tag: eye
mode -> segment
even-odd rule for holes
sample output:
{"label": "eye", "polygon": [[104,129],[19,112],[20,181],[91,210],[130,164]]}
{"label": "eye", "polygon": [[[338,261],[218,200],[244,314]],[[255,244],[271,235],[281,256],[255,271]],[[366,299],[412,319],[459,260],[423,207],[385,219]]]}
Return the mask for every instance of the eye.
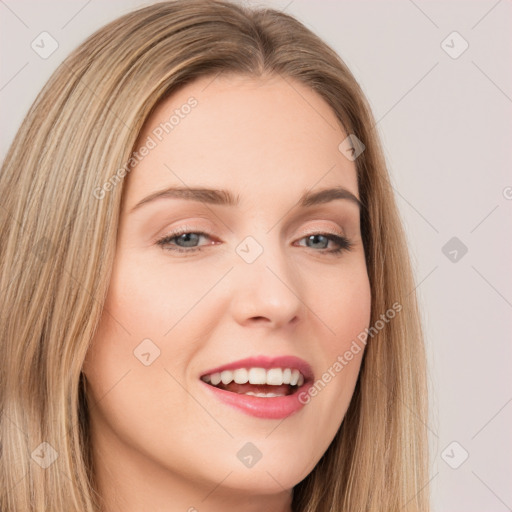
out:
{"label": "eye", "polygon": [[[167,251],[182,253],[187,253],[196,252],[202,250],[202,246],[197,245],[201,237],[211,239],[210,235],[204,232],[198,231],[189,231],[181,229],[171,233],[160,239],[155,243]],[[353,247],[353,243],[344,236],[331,233],[311,233],[299,240],[306,240],[306,244],[310,243],[313,244],[320,242],[320,247],[318,252],[333,254],[337,254],[344,251],[348,251]],[[337,246],[333,249],[328,249],[324,246],[332,242]],[[315,245],[305,245],[309,248],[315,249]],[[205,244],[209,246],[214,244]]]}
{"label": "eye", "polygon": [[[314,233],[308,235],[300,240],[306,240],[306,244],[309,242],[314,243],[313,244],[319,241],[319,239],[325,239],[319,243],[323,246],[320,249],[324,252],[332,254],[336,254],[345,251],[349,251],[353,246],[352,242],[348,240],[345,236],[341,235],[337,235],[332,233]],[[330,241],[334,242],[337,247],[333,249],[326,249],[323,245],[328,244]],[[307,247],[314,248],[310,245],[307,245]]]}
{"label": "eye", "polygon": [[[201,248],[194,245],[202,237],[211,238],[207,233],[182,230],[177,231],[173,232],[156,242],[159,245],[166,251],[184,252],[193,252],[201,250]],[[177,243],[171,243],[175,241]]]}

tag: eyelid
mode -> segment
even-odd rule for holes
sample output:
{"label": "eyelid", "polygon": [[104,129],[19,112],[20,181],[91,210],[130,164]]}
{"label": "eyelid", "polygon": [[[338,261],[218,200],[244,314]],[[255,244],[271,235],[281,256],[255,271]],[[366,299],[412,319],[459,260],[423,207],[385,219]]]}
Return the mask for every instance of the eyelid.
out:
{"label": "eyelid", "polygon": [[201,233],[211,237],[214,236],[210,234],[213,229],[203,228],[197,225],[182,224],[175,227],[167,228],[163,230],[162,229],[163,233],[155,236],[152,241],[155,243],[165,237],[174,236],[178,233],[190,233],[188,232],[197,233]]}
{"label": "eyelid", "polygon": [[[175,228],[172,228],[165,234],[157,236],[153,241],[154,244],[163,238],[174,236],[178,236],[183,233],[193,233],[205,235],[211,238],[216,238],[211,233],[209,229],[204,229],[200,227],[187,225],[186,224]],[[300,238],[316,234],[331,234],[347,238],[347,236],[342,229],[338,228],[315,227],[313,228],[308,228],[301,234]]]}
{"label": "eyelid", "polygon": [[317,227],[319,228],[313,228],[309,229],[302,233],[302,237],[306,237],[307,236],[321,233],[324,234],[331,234],[336,235],[342,237],[346,237],[345,233],[340,229],[339,228],[335,229],[322,227]]}

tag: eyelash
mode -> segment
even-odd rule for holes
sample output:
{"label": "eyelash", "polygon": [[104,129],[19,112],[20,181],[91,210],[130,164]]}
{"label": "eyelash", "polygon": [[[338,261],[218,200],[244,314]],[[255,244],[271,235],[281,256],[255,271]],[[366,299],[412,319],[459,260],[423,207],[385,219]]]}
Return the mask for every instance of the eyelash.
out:
{"label": "eyelash", "polygon": [[[183,229],[175,231],[156,241],[157,245],[161,246],[163,250],[173,252],[184,253],[188,253],[201,251],[203,247],[182,248],[177,246],[170,248],[170,242],[184,234],[194,234],[211,238],[206,232],[186,230]],[[336,255],[346,251],[350,251],[354,245],[349,239],[344,236],[331,233],[316,232],[318,233],[309,233],[299,240],[301,240],[313,236],[323,236],[329,240],[335,242],[339,247],[335,249],[321,249],[315,252],[331,254]]]}

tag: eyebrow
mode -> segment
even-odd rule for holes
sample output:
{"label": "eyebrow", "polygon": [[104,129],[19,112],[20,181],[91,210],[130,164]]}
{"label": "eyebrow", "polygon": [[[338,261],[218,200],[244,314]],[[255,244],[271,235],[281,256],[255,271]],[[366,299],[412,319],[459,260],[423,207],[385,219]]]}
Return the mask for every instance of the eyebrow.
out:
{"label": "eyebrow", "polygon": [[[151,194],[140,201],[131,209],[129,213],[134,212],[144,205],[163,198],[172,199],[183,199],[201,202],[216,205],[236,207],[240,205],[240,199],[239,194],[235,197],[230,191],[221,189],[179,187],[170,187],[163,190],[157,191]],[[298,201],[298,207],[303,208],[310,207],[331,202],[335,200],[346,200],[355,203],[361,210],[363,206],[360,200],[350,191],[340,186],[336,187],[328,188],[313,192],[309,191],[305,191]]]}

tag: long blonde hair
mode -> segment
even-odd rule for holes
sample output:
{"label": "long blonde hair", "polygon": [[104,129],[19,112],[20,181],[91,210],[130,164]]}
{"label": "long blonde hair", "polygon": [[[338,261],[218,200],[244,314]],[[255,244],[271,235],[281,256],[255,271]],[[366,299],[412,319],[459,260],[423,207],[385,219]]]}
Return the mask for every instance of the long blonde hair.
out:
{"label": "long blonde hair", "polygon": [[[0,311],[0,494],[1,512],[97,512],[101,507],[95,484],[88,432],[88,413],[80,370],[101,315],[111,275],[124,180],[100,197],[94,191],[126,165],[145,120],[164,98],[195,78],[227,72],[257,77],[269,73],[300,81],[316,91],[330,105],[347,133],[356,135],[367,148],[355,161],[362,204],[361,227],[372,294],[371,326],[396,302],[402,306],[400,313],[369,339],[353,397],[340,429],[313,471],[294,487],[293,512],[428,511],[427,393],[424,345],[407,245],[371,111],[362,91],[348,68],[336,53],[293,17],[272,9],[251,9],[221,0],[178,0],[159,3],[126,14],[94,33],[62,63],[39,94],[14,139],[0,172],[0,288],[2,296]],[[48,461],[58,456],[46,469],[36,463],[37,455]]]}

